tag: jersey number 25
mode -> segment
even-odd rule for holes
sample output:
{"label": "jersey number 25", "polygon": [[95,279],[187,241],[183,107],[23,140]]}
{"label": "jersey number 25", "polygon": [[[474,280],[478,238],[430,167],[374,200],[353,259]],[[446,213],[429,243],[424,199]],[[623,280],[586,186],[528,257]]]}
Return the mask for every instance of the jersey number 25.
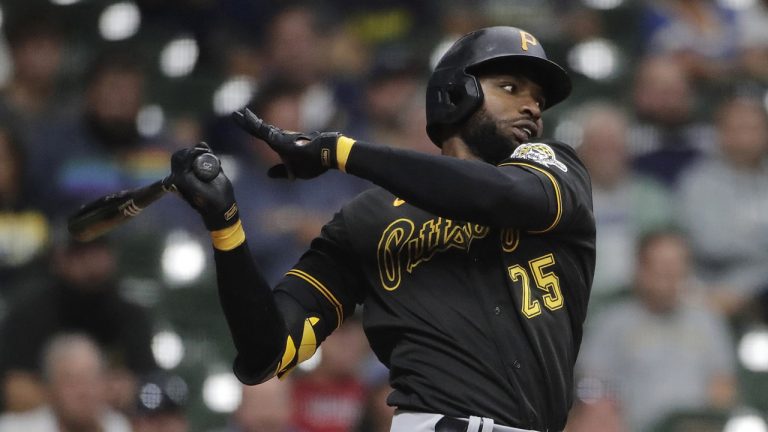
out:
{"label": "jersey number 25", "polygon": [[[552,311],[559,309],[563,306],[563,296],[562,296],[558,277],[552,272],[544,272],[545,268],[554,264],[555,260],[553,254],[549,254],[529,261],[530,272],[533,276],[536,286],[545,293],[541,297],[546,308]],[[529,273],[520,265],[516,265],[508,267],[508,272],[511,279],[516,282],[521,282],[522,286],[522,303],[521,312],[529,319],[540,315],[542,311],[541,302],[535,298],[532,292]]]}

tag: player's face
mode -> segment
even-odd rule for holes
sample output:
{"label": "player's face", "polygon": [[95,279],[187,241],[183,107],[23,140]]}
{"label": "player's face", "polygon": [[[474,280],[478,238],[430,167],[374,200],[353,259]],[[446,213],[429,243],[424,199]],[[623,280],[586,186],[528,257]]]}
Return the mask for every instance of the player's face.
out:
{"label": "player's face", "polygon": [[541,135],[543,125],[541,115],[545,102],[542,87],[523,75],[503,73],[488,73],[479,77],[484,96],[484,104],[470,118],[462,129],[461,136],[470,148],[484,160],[491,163],[497,163],[509,156],[517,146]]}

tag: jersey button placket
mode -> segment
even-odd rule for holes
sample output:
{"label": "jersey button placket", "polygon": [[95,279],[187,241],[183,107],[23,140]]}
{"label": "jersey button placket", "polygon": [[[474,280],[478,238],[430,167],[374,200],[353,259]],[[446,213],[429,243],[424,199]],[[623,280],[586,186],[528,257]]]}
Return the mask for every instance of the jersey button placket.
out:
{"label": "jersey button placket", "polygon": [[494,309],[494,314],[498,316],[499,315],[501,314],[501,308],[498,306],[497,305]]}

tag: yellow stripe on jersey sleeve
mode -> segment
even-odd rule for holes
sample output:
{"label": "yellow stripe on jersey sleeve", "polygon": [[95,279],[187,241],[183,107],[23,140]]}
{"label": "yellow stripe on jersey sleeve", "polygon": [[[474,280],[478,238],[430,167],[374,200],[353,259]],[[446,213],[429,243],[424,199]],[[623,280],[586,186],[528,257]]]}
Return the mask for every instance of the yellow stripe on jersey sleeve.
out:
{"label": "yellow stripe on jersey sleeve", "polygon": [[298,364],[312,357],[312,355],[316,352],[317,346],[316,334],[313,327],[320,319],[316,317],[312,317],[305,319],[304,323],[302,339],[298,351]]}
{"label": "yellow stripe on jersey sleeve", "polygon": [[305,272],[297,269],[292,269],[285,274],[290,275],[300,278],[308,283],[320,292],[331,304],[334,308],[337,316],[337,329],[341,324],[344,316],[342,304],[338,300],[325,285],[312,276]]}
{"label": "yellow stripe on jersey sleeve", "polygon": [[277,369],[277,373],[281,373],[288,369],[294,359],[296,355],[296,349],[295,344],[292,337],[289,335],[287,337],[285,349],[281,360],[279,364]]}
{"label": "yellow stripe on jersey sleeve", "polygon": [[520,162],[507,162],[498,166],[506,166],[511,165],[524,166],[533,169],[542,173],[552,182],[555,193],[557,209],[555,218],[551,225],[544,229],[535,231],[531,230],[530,233],[536,234],[545,233],[555,228],[560,221],[562,216],[562,198],[559,183],[552,174],[542,168],[528,163]]}

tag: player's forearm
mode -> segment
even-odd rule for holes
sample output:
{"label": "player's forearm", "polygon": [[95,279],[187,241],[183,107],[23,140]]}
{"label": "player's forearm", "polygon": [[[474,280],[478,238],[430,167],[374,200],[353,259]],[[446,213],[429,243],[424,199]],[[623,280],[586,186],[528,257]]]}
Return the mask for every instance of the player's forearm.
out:
{"label": "player's forearm", "polygon": [[239,379],[246,384],[255,384],[264,380],[274,374],[277,363],[283,351],[287,334],[286,326],[281,312],[277,306],[270,287],[256,267],[244,238],[240,244],[231,249],[219,246],[214,238],[214,254],[217,276],[219,297],[230,331],[235,346],[238,352],[234,370]]}
{"label": "player's forearm", "polygon": [[350,151],[343,167],[346,172],[371,181],[388,190],[400,198],[429,212],[450,218],[495,226],[538,227],[542,222],[551,218],[551,214],[546,197],[546,190],[537,176],[522,169],[503,171],[497,167],[481,161],[470,161],[444,156],[437,156],[357,142]]}

